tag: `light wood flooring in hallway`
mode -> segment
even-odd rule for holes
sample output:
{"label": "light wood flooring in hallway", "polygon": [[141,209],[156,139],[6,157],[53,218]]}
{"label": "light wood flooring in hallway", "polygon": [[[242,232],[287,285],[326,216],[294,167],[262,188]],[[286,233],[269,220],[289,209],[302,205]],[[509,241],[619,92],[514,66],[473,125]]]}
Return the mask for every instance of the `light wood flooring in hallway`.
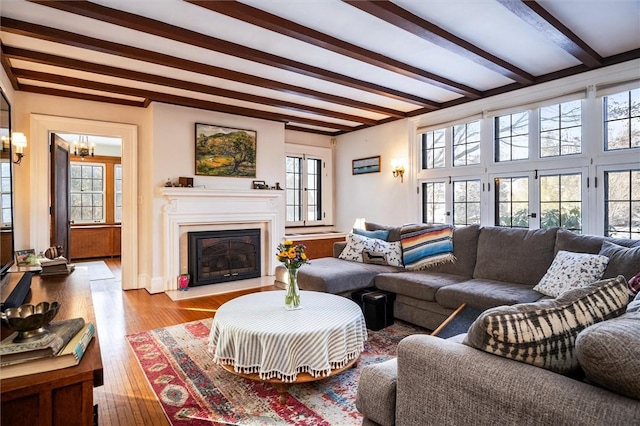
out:
{"label": "light wood flooring in hallway", "polygon": [[104,372],[104,385],[94,389],[94,403],[98,403],[99,417],[99,424],[104,426],[161,425],[169,424],[161,407],[150,387],[125,337],[126,335],[195,320],[212,317],[220,305],[235,297],[256,291],[274,290],[276,287],[263,287],[258,290],[248,290],[220,295],[202,297],[174,302],[165,294],[150,294],[145,290],[121,290],[121,270],[120,259],[103,259],[116,278],[90,281],[101,349]]}

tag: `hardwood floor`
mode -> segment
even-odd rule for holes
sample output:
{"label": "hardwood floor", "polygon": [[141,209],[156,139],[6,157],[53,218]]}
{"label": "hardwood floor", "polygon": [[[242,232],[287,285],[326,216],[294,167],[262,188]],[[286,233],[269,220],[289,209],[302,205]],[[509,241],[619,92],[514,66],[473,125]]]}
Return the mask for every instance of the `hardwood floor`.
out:
{"label": "hardwood floor", "polygon": [[114,425],[168,425],[165,415],[140,368],[136,359],[125,337],[126,335],[195,320],[212,317],[220,305],[233,298],[256,291],[269,291],[276,287],[265,287],[259,290],[248,290],[221,295],[210,296],[175,302],[163,293],[151,295],[145,290],[121,290],[120,259],[105,259],[105,262],[114,273],[115,279],[91,281],[92,294],[102,355],[104,374],[104,385],[94,389],[94,402],[98,404],[99,416],[99,424],[107,426]]}

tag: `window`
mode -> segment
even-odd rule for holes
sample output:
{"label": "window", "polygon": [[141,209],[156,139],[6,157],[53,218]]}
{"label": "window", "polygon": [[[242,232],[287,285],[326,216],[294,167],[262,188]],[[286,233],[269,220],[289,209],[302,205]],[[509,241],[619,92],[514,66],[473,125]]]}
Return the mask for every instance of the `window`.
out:
{"label": "window", "polygon": [[516,228],[528,228],[529,224],[528,219],[528,203],[529,205],[528,177],[502,177],[495,179],[495,201],[496,205],[495,214],[495,225],[500,226]]}
{"label": "window", "polygon": [[0,163],[0,203],[2,219],[2,227],[8,227],[12,225],[11,184],[11,165],[10,161],[4,161]]}
{"label": "window", "polygon": [[580,233],[582,229],[581,173],[574,174],[564,174],[540,176],[540,226],[544,228],[559,227]]}
{"label": "window", "polygon": [[635,89],[630,91],[616,94],[604,97],[604,119],[605,151],[634,148],[640,147],[640,89]]}
{"label": "window", "polygon": [[582,130],[581,119],[581,100],[552,105],[544,107],[539,109],[540,121],[540,157],[547,157],[577,154],[581,153],[581,134]]}
{"label": "window", "polygon": [[460,166],[476,164],[480,164],[480,121],[478,120],[472,122],[453,126],[453,166]]}
{"label": "window", "polygon": [[319,224],[323,219],[322,200],[322,173],[323,163],[322,159],[308,157],[304,155],[300,156],[287,155],[286,160],[286,221],[290,224],[298,223],[305,225]]}
{"label": "window", "polygon": [[122,168],[121,164],[115,164],[114,167],[114,222],[122,222]]}
{"label": "window", "polygon": [[605,183],[605,235],[613,237],[623,238],[640,239],[640,169],[634,170],[608,171],[604,173]]}
{"label": "window", "polygon": [[481,184],[480,180],[466,180],[462,181],[453,181],[453,224],[457,226],[476,224],[480,224],[480,212],[481,208],[480,201],[481,189]]}
{"label": "window", "polygon": [[501,162],[526,159],[528,158],[529,142],[528,136],[529,128],[529,112],[523,112],[496,117],[494,122],[495,128],[495,162]]}
{"label": "window", "polygon": [[427,182],[422,184],[423,196],[423,217],[422,221],[425,223],[446,223],[446,201],[445,197],[446,193],[446,186],[445,182]]}
{"label": "window", "polygon": [[100,164],[76,163],[72,162],[70,167],[71,175],[71,188],[70,192],[71,202],[71,219],[73,223],[84,223],[105,222],[105,212],[104,208],[105,200],[105,183],[104,179],[105,171],[105,166]]}
{"label": "window", "polygon": [[445,141],[446,129],[440,129],[422,134],[422,169],[432,169],[445,167]]}

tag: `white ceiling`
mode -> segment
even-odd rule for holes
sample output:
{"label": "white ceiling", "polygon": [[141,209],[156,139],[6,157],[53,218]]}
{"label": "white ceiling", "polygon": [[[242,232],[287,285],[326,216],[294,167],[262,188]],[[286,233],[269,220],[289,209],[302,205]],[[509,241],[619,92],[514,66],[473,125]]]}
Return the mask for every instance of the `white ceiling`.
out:
{"label": "white ceiling", "polygon": [[[44,93],[145,107],[149,102],[157,101],[287,122],[287,128],[335,134],[422,113],[498,93],[640,57],[640,0],[557,0],[536,2],[513,0],[400,0],[389,2],[322,0],[262,0],[189,2],[180,0],[146,0],[50,1],[0,0],[2,63],[16,90]],[[377,6],[405,19],[399,22],[361,9]],[[444,31],[445,41],[434,41],[432,24]],[[325,41],[310,42],[294,31],[310,32],[312,36]],[[267,29],[245,20],[262,19]],[[207,9],[225,6],[228,10],[218,12]],[[161,33],[163,23],[173,25]]]}

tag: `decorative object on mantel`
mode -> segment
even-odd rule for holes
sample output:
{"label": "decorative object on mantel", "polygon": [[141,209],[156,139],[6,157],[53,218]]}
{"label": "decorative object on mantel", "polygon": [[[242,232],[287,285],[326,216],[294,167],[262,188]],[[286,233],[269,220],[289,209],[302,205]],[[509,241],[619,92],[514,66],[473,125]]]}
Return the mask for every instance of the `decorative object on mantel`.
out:
{"label": "decorative object on mantel", "polygon": [[265,181],[259,180],[253,180],[252,183],[252,188],[255,189],[269,189],[268,185],[266,185]]}
{"label": "decorative object on mantel", "polygon": [[301,309],[300,292],[297,283],[297,277],[298,269],[303,265],[309,263],[305,251],[306,247],[302,244],[294,245],[293,241],[289,240],[285,240],[277,246],[277,252],[276,256],[278,261],[282,262],[287,269],[288,273],[288,280],[285,297],[285,309],[290,310]]}
{"label": "decorative object on mantel", "polygon": [[352,160],[352,174],[354,175],[380,172],[380,156],[376,156],[374,157],[369,157],[360,159],[356,159]]}
{"label": "decorative object on mantel", "polygon": [[179,177],[178,184],[179,187],[186,187],[190,188],[194,186],[193,178],[191,177]]}
{"label": "decorative object on mantel", "polygon": [[231,177],[256,177],[256,155],[257,131],[223,127],[215,125],[196,123],[195,128],[195,157],[196,161],[195,168],[195,175]]}

